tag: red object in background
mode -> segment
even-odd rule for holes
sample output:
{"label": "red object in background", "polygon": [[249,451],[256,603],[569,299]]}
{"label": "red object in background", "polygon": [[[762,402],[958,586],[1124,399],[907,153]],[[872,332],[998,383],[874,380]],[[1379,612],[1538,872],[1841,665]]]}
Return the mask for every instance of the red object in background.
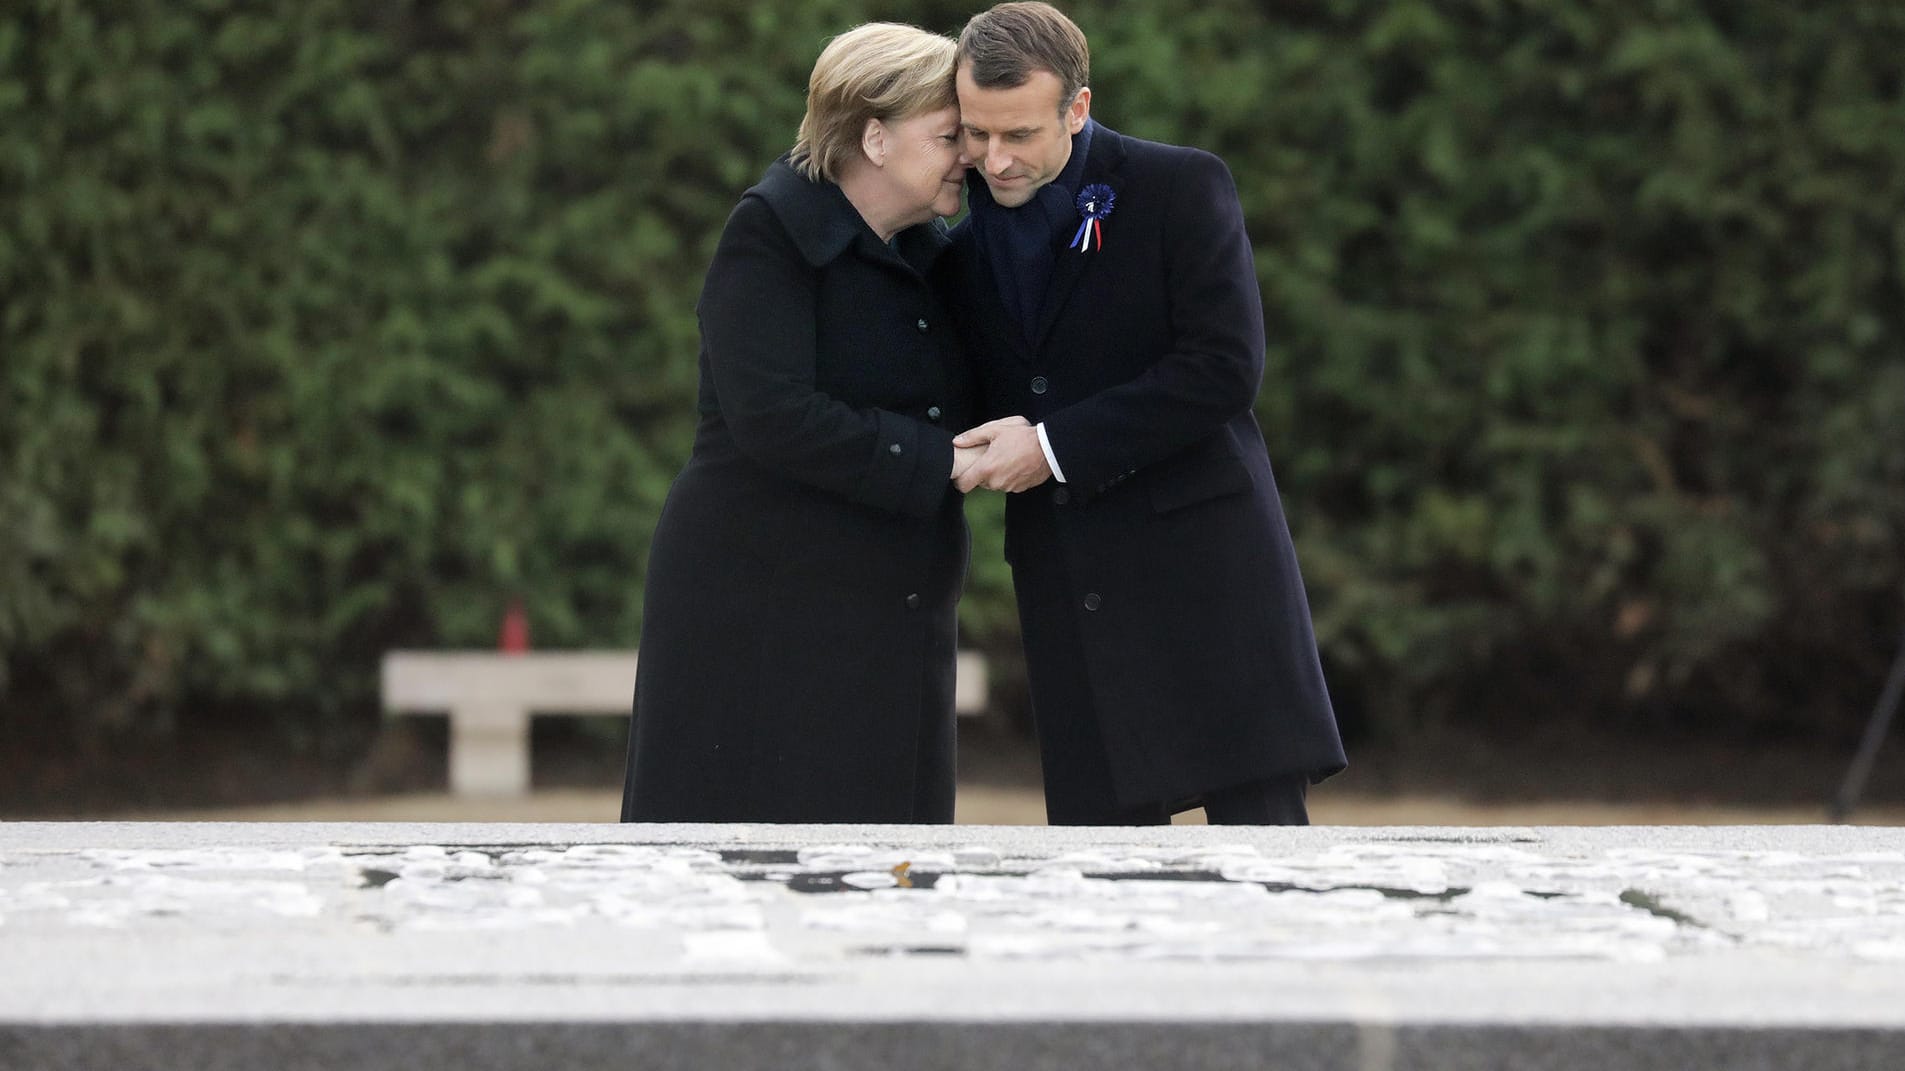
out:
{"label": "red object in background", "polygon": [[509,654],[522,654],[530,649],[529,627],[526,612],[521,599],[512,599],[507,609],[500,626],[498,645],[501,652]]}

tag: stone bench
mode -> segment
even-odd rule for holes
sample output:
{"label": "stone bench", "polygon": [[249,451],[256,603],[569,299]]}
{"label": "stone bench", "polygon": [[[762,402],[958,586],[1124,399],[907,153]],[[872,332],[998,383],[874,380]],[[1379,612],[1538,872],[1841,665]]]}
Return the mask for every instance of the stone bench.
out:
{"label": "stone bench", "polygon": [[[449,786],[454,795],[524,795],[530,788],[530,720],[538,714],[629,715],[637,663],[637,651],[603,651],[502,653],[490,651],[395,651],[384,656],[380,694],[386,717],[447,713],[450,719]],[[988,674],[983,654],[961,651],[956,666],[955,707],[962,716],[982,713],[987,706]]]}

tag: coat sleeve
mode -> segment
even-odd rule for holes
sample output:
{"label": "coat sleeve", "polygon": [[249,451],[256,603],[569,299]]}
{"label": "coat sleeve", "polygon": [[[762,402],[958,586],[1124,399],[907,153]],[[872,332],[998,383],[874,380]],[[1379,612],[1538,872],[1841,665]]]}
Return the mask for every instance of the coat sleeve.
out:
{"label": "coat sleeve", "polygon": [[923,516],[932,514],[950,491],[951,432],[882,408],[855,408],[816,389],[817,337],[815,314],[818,275],[764,203],[749,196],[732,213],[709,270],[698,307],[703,344],[713,376],[720,413],[740,450],[758,464],[791,478],[887,511]]}
{"label": "coat sleeve", "polygon": [[1260,294],[1236,188],[1226,165],[1212,154],[1192,149],[1173,175],[1164,222],[1164,265],[1173,344],[1138,376],[1045,416],[1047,436],[1070,485],[1088,496],[1200,440],[1253,406],[1261,381],[1264,358],[1264,328]]}

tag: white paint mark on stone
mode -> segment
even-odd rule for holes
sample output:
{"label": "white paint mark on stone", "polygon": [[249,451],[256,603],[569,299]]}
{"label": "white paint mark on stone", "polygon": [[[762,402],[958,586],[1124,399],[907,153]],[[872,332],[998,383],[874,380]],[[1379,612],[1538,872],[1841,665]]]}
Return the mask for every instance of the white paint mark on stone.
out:
{"label": "white paint mark on stone", "polygon": [[[682,958],[778,961],[770,936],[781,918],[811,935],[850,934],[955,939],[969,956],[1017,959],[1257,960],[1582,959],[1640,963],[1728,948],[1796,949],[1888,963],[1905,959],[1905,854],[1632,849],[1545,854],[1494,839],[1428,842],[1355,841],[1273,858],[1246,844],[1181,848],[1113,846],[1011,858],[983,844],[922,850],[852,843],[799,848],[795,862],[749,863],[750,855],[676,845],[602,844],[513,848],[424,844],[346,852],[332,845],[290,850],[77,851],[63,854],[67,880],[0,883],[0,922],[122,928],[188,925],[239,928],[265,920],[279,929],[320,918],[358,920],[383,928],[455,932],[610,924],[620,930],[679,934]],[[800,893],[800,878],[835,877],[851,892]],[[904,862],[917,887],[903,887],[893,870]]]}
{"label": "white paint mark on stone", "polygon": [[964,934],[968,929],[968,920],[964,915],[926,901],[879,900],[853,898],[839,905],[811,908],[799,912],[800,923],[803,928],[837,932],[886,934],[918,932],[939,936]]}
{"label": "white paint mark on stone", "polygon": [[691,932],[683,934],[684,960],[692,964],[723,964],[776,965],[786,961],[773,945],[764,931],[723,930],[711,932]]}
{"label": "white paint mark on stone", "polygon": [[1864,959],[1889,962],[1905,962],[1905,940],[1879,940],[1877,941],[1861,941],[1854,944],[1853,949],[1854,954]]}

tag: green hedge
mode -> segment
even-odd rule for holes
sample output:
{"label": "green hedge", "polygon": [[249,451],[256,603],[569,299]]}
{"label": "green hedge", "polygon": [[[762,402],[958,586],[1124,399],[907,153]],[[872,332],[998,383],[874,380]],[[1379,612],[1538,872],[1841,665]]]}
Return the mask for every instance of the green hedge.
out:
{"label": "green hedge", "polygon": [[[807,69],[827,35],[874,16],[955,32],[970,7],[924,2],[302,2],[28,0],[0,23],[0,700],[7,724],[83,742],[218,715],[268,718],[297,741],[345,738],[372,719],[377,656],[391,646],[488,645],[507,599],[525,599],[539,647],[635,645],[647,535],[691,431],[696,341],[692,304],[719,226],[735,197],[792,138]],[[1440,722],[1509,727],[1549,718],[1846,734],[1865,712],[1900,626],[1905,563],[1905,9],[1882,2],[1486,0],[1288,4],[1177,0],[1073,7],[1095,44],[1096,114],[1129,133],[1208,146],[1229,159],[1247,205],[1273,338],[1260,406],[1300,544],[1334,690],[1349,721],[1399,738]],[[964,611],[970,637],[1005,656],[1017,645],[994,496],[974,501],[976,567]]]}

